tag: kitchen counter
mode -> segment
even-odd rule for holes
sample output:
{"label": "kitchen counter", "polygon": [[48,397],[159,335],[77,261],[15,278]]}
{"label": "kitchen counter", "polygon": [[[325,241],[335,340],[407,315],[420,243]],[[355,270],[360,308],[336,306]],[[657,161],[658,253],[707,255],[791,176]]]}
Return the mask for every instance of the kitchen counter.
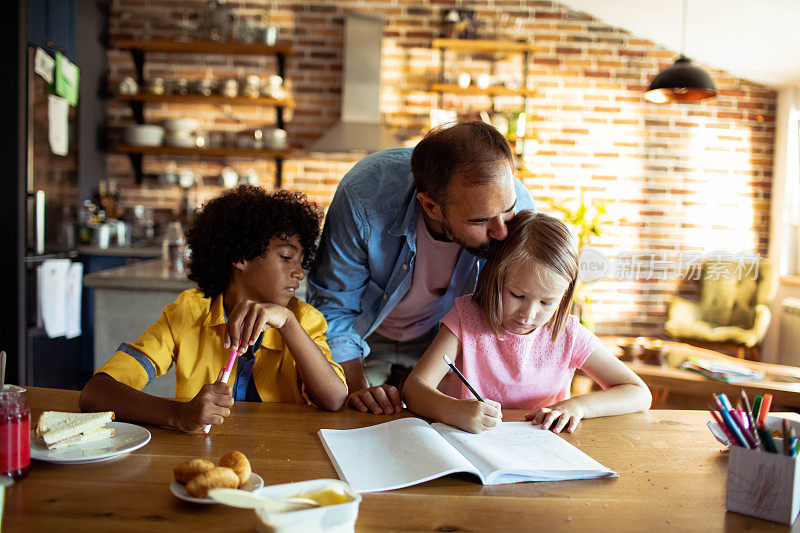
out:
{"label": "kitchen counter", "polygon": [[111,246],[107,248],[101,248],[96,246],[82,245],[77,247],[78,252],[83,255],[102,256],[118,256],[144,258],[156,258],[161,256],[162,250],[160,246],[137,247],[138,246]]}
{"label": "kitchen counter", "polygon": [[[172,272],[165,261],[160,259],[138,261],[128,265],[94,272],[84,276],[84,286],[93,289],[94,305],[94,370],[98,369],[113,355],[122,342],[135,342],[143,331],[157,319],[165,306],[175,301],[180,292],[197,286],[184,275]],[[167,374],[153,379],[143,391],[159,396],[170,397],[175,393],[175,374],[171,369]]]}
{"label": "kitchen counter", "polygon": [[96,289],[133,290],[146,291],[167,291],[174,292],[175,296],[182,291],[197,286],[183,274],[179,274],[171,271],[165,261],[161,259],[153,259],[139,262],[129,265],[88,274],[84,278],[84,286]]}

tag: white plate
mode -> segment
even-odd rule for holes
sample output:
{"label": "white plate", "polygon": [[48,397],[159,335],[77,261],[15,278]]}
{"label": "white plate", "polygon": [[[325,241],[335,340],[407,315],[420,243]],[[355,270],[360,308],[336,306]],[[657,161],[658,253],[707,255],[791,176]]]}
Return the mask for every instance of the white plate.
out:
{"label": "white plate", "polygon": [[[187,502],[206,504],[214,504],[219,503],[209,498],[200,498],[190,495],[183,484],[173,481],[170,485],[170,489],[174,496]],[[257,474],[251,473],[250,477],[246,483],[239,489],[253,492],[254,491],[264,486],[264,480]]]}
{"label": "white plate", "polygon": [[142,447],[150,441],[151,435],[147,429],[137,425],[121,422],[112,421],[104,427],[114,428],[115,434],[111,438],[53,450],[49,450],[39,442],[31,430],[31,458],[48,462],[66,464],[79,464],[103,461],[125,454]]}

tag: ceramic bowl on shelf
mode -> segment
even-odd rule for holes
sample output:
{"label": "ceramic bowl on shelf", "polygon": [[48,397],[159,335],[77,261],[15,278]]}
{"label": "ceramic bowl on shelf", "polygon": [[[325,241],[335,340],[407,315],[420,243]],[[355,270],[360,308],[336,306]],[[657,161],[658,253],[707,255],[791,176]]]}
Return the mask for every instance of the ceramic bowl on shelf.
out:
{"label": "ceramic bowl on shelf", "polygon": [[165,125],[167,132],[171,135],[186,137],[194,134],[200,125],[200,121],[192,118],[181,118],[179,119],[171,119],[166,121]]}
{"label": "ceramic bowl on shelf", "polygon": [[228,188],[232,188],[236,186],[238,182],[239,177],[235,170],[231,167],[224,167],[220,173],[220,179],[222,186]]}
{"label": "ceramic bowl on shelf", "polygon": [[282,150],[288,148],[288,138],[286,130],[274,127],[262,128],[263,148],[270,150]]}
{"label": "ceramic bowl on shelf", "polygon": [[146,124],[137,124],[126,127],[124,133],[124,139],[127,144],[139,146],[160,146],[164,138],[164,128],[158,125]]}
{"label": "ceramic bowl on shelf", "polygon": [[138,83],[136,81],[133,77],[128,76],[121,81],[119,85],[119,93],[125,95],[129,95],[136,94],[139,89]]}

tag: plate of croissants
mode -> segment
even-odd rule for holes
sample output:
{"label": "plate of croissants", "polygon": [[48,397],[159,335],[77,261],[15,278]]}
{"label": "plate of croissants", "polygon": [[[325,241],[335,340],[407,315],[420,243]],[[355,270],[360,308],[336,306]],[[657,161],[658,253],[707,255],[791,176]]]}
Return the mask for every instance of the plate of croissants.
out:
{"label": "plate of croissants", "polygon": [[218,503],[207,497],[208,491],[213,488],[229,488],[250,491],[260,488],[264,485],[264,480],[258,474],[252,473],[250,462],[244,454],[238,451],[232,451],[222,457],[216,465],[211,460],[199,458],[185,460],[174,467],[173,472],[175,479],[170,485],[170,489],[174,496],[187,502],[206,504]]}

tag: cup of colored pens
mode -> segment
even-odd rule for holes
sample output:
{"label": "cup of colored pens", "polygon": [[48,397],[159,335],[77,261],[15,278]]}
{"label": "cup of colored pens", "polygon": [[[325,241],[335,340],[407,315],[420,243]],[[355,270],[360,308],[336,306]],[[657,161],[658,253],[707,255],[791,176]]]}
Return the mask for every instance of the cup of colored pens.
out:
{"label": "cup of colored pens", "polygon": [[726,508],[731,511],[784,524],[791,525],[800,513],[800,463],[797,458],[800,422],[769,415],[772,399],[772,395],[757,396],[751,404],[745,392],[741,390],[741,398],[735,408],[725,394],[714,394],[709,405],[709,411],[717,427],[725,436],[730,444],[727,487]]}

